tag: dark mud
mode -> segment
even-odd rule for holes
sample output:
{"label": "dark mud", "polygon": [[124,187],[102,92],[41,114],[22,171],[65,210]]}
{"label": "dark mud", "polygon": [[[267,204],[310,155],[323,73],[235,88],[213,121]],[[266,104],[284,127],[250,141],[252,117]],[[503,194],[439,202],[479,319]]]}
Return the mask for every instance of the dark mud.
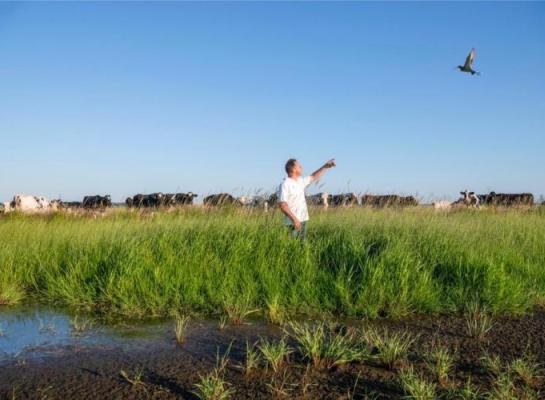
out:
{"label": "dark mud", "polygon": [[[290,363],[276,374],[264,367],[246,375],[239,366],[244,360],[246,341],[254,342],[260,338],[280,338],[284,334],[280,328],[257,322],[241,326],[228,326],[221,331],[213,321],[191,323],[185,342],[181,345],[176,343],[171,322],[153,328],[153,334],[128,338],[118,334],[113,339],[94,341],[74,341],[31,349],[5,357],[0,365],[0,399],[195,399],[195,383],[214,368],[218,349],[221,355],[231,344],[230,361],[225,372],[225,378],[236,391],[233,399],[324,399],[373,398],[398,399],[403,397],[397,371],[374,361],[346,365],[331,371],[318,370],[308,366],[298,353],[293,354]],[[541,363],[545,363],[545,311],[538,311],[530,316],[495,319],[493,330],[481,341],[467,337],[464,318],[436,316],[418,317],[400,321],[372,321],[396,331],[407,330],[418,336],[411,350],[408,362],[433,382],[434,378],[426,369],[423,355],[434,342],[456,353],[456,362],[446,386],[437,392],[444,397],[449,389],[462,386],[470,376],[471,381],[482,394],[491,390],[492,377],[483,367],[481,357],[485,354],[498,354],[505,364],[525,354],[531,354]],[[141,384],[133,385],[119,374],[123,369],[131,379],[141,371]],[[544,398],[543,382],[537,381],[533,388],[537,398]]]}

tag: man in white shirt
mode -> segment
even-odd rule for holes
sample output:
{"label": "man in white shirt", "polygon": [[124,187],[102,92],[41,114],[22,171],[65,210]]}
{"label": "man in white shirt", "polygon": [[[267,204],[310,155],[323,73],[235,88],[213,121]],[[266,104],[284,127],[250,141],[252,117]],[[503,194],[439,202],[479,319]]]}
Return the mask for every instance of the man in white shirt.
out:
{"label": "man in white shirt", "polygon": [[304,240],[306,233],[306,223],[309,218],[305,195],[305,188],[320,178],[324,173],[328,169],[336,166],[335,159],[331,159],[316,171],[309,176],[303,177],[302,175],[303,169],[300,163],[295,159],[289,159],[286,163],[285,168],[287,176],[279,187],[278,196],[279,207],[285,216],[285,222],[290,229],[292,236],[299,237]]}

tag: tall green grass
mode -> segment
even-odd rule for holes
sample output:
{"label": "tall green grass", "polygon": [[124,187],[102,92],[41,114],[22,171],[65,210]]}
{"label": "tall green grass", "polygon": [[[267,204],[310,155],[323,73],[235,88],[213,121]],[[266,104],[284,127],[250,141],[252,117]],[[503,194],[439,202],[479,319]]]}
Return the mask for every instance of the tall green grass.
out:
{"label": "tall green grass", "polygon": [[49,302],[109,313],[135,316],[163,315],[179,309],[210,314],[241,305],[263,308],[275,301],[287,312],[311,314],[332,313],[350,316],[401,316],[413,313],[455,312],[470,300],[477,301],[494,313],[523,313],[542,301],[545,290],[545,213],[541,210],[496,212],[492,210],[439,213],[426,209],[387,210],[351,209],[312,213],[306,243],[291,239],[282,225],[279,212],[255,213],[233,210],[209,211],[196,207],[176,211],[144,214],[120,210],[98,218],[60,214],[49,216],[6,215],[0,218],[0,304],[20,301]]}

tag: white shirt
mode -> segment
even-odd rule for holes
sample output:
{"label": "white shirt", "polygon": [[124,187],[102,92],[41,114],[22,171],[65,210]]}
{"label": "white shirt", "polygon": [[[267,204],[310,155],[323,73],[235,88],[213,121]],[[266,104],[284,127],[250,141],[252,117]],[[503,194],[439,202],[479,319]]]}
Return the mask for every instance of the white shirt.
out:
{"label": "white shirt", "polygon": [[[287,176],[279,187],[278,194],[278,202],[286,202],[290,210],[300,222],[308,221],[309,218],[305,195],[305,188],[312,183],[312,179],[311,175],[306,177],[300,177],[296,179],[288,177]],[[285,216],[285,224],[292,225],[293,223],[289,217]]]}

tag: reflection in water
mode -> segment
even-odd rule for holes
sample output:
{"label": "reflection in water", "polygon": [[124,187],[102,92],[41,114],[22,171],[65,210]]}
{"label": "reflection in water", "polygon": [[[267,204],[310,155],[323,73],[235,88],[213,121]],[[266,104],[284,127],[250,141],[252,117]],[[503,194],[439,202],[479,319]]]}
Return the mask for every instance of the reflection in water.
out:
{"label": "reflection in water", "polygon": [[[0,309],[0,363],[15,357],[36,357],[57,352],[64,347],[109,346],[139,346],[150,340],[169,340],[168,332],[171,328],[171,323],[163,321],[150,323],[128,323],[109,325],[104,324],[85,316],[70,316],[66,311],[40,307],[17,307],[13,308]],[[138,343],[131,343],[130,338],[139,338]]]}
{"label": "reflection in water", "polygon": [[[137,351],[152,352],[156,350],[166,349],[176,351],[182,348],[176,341],[174,333],[174,320],[132,321],[125,320],[114,323],[109,323],[81,315],[72,315],[65,310],[42,307],[11,307],[0,309],[0,365],[12,362],[21,363],[31,359],[37,361],[47,356],[60,356],[75,352],[100,350],[115,351]],[[191,320],[187,330],[187,337],[183,345],[183,351],[203,358],[209,358],[212,363],[218,351],[223,352],[232,346],[231,356],[242,361],[246,340],[252,343],[261,338],[281,337],[283,333],[281,328],[267,324],[264,320],[250,320],[246,325],[228,326],[220,330],[217,320],[201,320]]]}

